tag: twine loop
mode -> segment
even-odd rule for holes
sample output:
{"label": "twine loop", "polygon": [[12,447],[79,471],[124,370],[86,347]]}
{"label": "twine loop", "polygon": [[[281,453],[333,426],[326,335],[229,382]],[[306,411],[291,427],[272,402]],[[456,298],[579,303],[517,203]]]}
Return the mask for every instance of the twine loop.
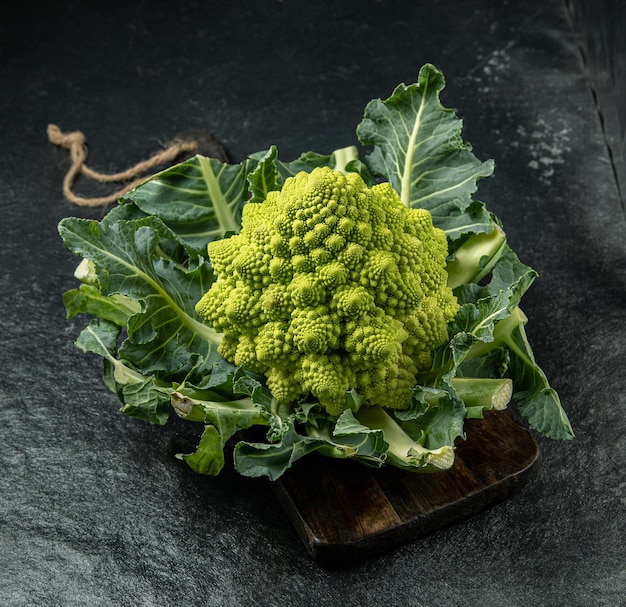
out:
{"label": "twine loop", "polygon": [[[47,130],[48,138],[50,142],[69,151],[72,163],[64,178],[63,185],[64,196],[73,203],[79,206],[95,207],[107,205],[117,201],[121,197],[145,181],[153,170],[159,165],[171,163],[183,154],[190,154],[198,151],[198,143],[194,141],[175,141],[163,150],[140,162],[124,171],[112,174],[104,174],[93,170],[86,165],[88,153],[86,136],[80,131],[73,131],[64,134],[56,124],[49,124]],[[73,191],[73,184],[80,174],[101,183],[127,182],[124,186],[107,196],[95,197],[84,197],[76,195]]]}

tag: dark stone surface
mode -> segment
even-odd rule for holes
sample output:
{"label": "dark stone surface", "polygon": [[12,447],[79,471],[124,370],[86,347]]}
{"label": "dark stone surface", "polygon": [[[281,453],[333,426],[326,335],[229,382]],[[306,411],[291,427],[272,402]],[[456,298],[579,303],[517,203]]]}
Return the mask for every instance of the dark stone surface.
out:
{"label": "dark stone surface", "polygon": [[[618,606],[626,603],[624,435],[626,312],[626,222],[578,45],[564,1],[334,2],[166,2],[65,1],[51,3],[5,2],[0,9],[0,331],[0,604],[9,606],[274,605],[500,606]],[[227,469],[218,479],[196,476],[173,455],[196,444],[196,430],[179,423],[159,429],[117,414],[118,403],[100,382],[98,363],[72,346],[84,320],[65,321],[61,293],[72,286],[76,260],[62,247],[55,225],[64,215],[99,217],[103,211],[77,209],[63,199],[60,184],[69,164],[68,154],[46,142],[47,123],[87,134],[91,166],[104,172],[124,169],[182,131],[197,129],[216,132],[233,161],[275,143],[286,160],[308,149],[326,153],[355,142],[354,129],[369,98],[388,96],[397,82],[412,82],[423,62],[434,62],[448,77],[443,102],[459,111],[478,158],[495,158],[496,175],[480,184],[479,196],[499,215],[519,256],[541,274],[524,301],[534,351],[570,414],[578,439],[565,444],[538,438],[545,459],[539,475],[517,496],[453,527],[355,568],[331,573],[312,563],[265,482],[242,479]],[[81,180],[77,189],[85,195],[100,190]]]}
{"label": "dark stone surface", "polygon": [[620,0],[567,0],[575,27],[582,33],[582,56],[589,74],[597,109],[603,123],[607,144],[624,206],[626,210],[626,37],[623,33],[626,29],[626,4]]}

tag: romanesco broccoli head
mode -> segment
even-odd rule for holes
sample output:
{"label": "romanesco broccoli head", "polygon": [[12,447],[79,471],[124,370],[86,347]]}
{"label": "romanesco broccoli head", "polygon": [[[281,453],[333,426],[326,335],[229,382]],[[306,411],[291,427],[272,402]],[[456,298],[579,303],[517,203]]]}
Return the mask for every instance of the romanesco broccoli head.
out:
{"label": "romanesco broccoli head", "polygon": [[356,389],[369,404],[398,408],[408,407],[417,372],[429,364],[429,352],[447,340],[447,325],[459,307],[446,282],[447,243],[444,232],[433,227],[429,211],[406,208],[388,182],[368,188],[358,173],[345,174],[326,167],[288,177],[280,191],[270,192],[263,203],[248,203],[243,210],[240,234],[209,243],[208,252],[217,279],[197,305],[198,314],[225,337],[219,350],[227,360],[264,374],[275,399],[288,403],[312,394],[333,415],[337,415],[346,407],[346,391]]}

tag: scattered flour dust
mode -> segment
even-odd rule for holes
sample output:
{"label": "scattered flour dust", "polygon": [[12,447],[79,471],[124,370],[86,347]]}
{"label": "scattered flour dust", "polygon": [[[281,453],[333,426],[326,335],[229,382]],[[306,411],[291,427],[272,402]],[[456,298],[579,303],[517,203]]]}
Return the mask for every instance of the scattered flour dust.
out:
{"label": "scattered flour dust", "polygon": [[[566,154],[571,151],[569,132],[568,128],[560,128],[553,123],[540,118],[533,125],[523,126],[518,126],[515,131],[516,138],[510,140],[509,145],[516,148],[524,148],[530,155],[528,166],[538,177],[543,183],[548,183],[556,172],[558,166],[565,163]],[[510,41],[502,47],[491,51],[487,54],[478,56],[479,61],[466,77],[476,88],[479,94],[486,95],[497,87],[506,86],[507,79],[511,77],[513,62],[510,51],[515,45],[515,41]],[[501,135],[501,129],[494,129],[494,134]],[[504,139],[500,138],[497,142],[504,143]],[[507,116],[511,118],[511,113],[507,111]]]}
{"label": "scattered flour dust", "polygon": [[[498,83],[501,75],[506,74],[510,69],[511,59],[507,49],[513,44],[511,43],[501,49],[493,51],[484,62],[482,66],[482,75],[486,78],[487,82],[482,84],[477,90],[481,93],[488,93],[493,85]],[[480,76],[476,80],[481,81]]]}
{"label": "scattered flour dust", "polygon": [[468,82],[475,87],[477,92],[481,94],[487,94],[500,82],[503,76],[506,78],[508,76],[511,64],[511,57],[508,51],[515,44],[512,40],[503,47],[499,49],[491,50],[486,54],[481,52],[477,56],[478,61],[468,72],[464,78]]}
{"label": "scattered flour dust", "polygon": [[550,178],[555,174],[556,166],[565,163],[564,155],[572,150],[569,144],[569,129],[565,128],[557,130],[543,119],[539,119],[535,124],[532,130],[528,131],[525,126],[519,125],[515,131],[521,140],[516,140],[511,143],[515,148],[522,145],[528,150],[531,158],[528,163],[529,168],[539,173],[539,178],[545,182],[549,182]]}

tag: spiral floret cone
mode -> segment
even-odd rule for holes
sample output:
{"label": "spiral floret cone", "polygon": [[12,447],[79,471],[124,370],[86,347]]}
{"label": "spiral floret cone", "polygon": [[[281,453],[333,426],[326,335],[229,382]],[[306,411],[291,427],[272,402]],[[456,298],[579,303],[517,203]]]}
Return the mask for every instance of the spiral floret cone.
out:
{"label": "spiral floret cone", "polygon": [[370,404],[403,408],[409,405],[416,374],[429,360],[428,353],[447,340],[447,325],[459,307],[446,283],[446,240],[443,232],[433,227],[429,212],[406,208],[388,183],[368,188],[357,173],[344,174],[325,167],[288,178],[280,191],[270,192],[263,203],[249,203],[243,208],[241,233],[207,246],[217,279],[195,307],[200,317],[225,335],[219,352],[231,362],[264,372],[275,399],[284,403],[314,396],[331,415],[339,415],[346,405],[346,392],[356,388]]}

